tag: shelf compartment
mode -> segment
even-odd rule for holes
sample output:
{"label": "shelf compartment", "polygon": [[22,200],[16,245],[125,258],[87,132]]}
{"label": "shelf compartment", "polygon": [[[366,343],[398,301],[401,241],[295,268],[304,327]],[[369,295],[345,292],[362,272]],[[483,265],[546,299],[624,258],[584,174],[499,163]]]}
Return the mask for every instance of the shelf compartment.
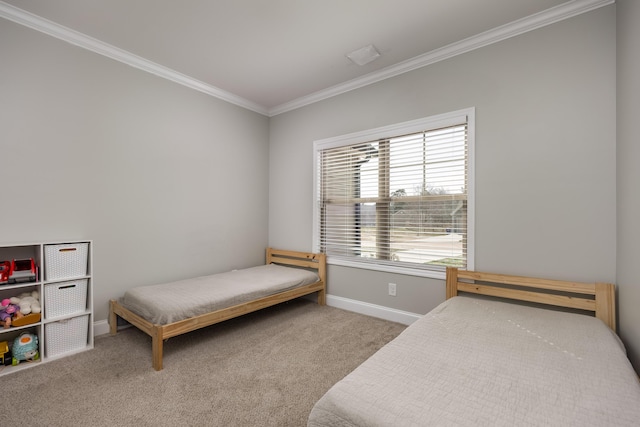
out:
{"label": "shelf compartment", "polygon": [[49,319],[76,313],[80,313],[85,311],[87,306],[87,291],[88,279],[82,279],[78,280],[52,283],[44,285],[44,305],[45,317]]}
{"label": "shelf compartment", "polygon": [[14,340],[22,334],[26,332],[33,334],[38,338],[38,355],[36,360],[25,361],[21,361],[16,365],[0,365],[0,374],[11,372],[32,366],[36,363],[42,361],[42,340],[41,342],[42,335],[41,333],[42,329],[40,325],[31,324],[29,325],[17,328],[12,327],[8,329],[2,329],[3,334],[0,334],[0,342],[6,342],[9,347],[13,350]]}
{"label": "shelf compartment", "polygon": [[67,244],[44,245],[45,271],[45,280],[68,279],[86,276],[88,268],[88,259],[89,243],[71,243]]}
{"label": "shelf compartment", "polygon": [[47,357],[54,357],[85,348],[88,344],[89,314],[45,324],[45,351]]}

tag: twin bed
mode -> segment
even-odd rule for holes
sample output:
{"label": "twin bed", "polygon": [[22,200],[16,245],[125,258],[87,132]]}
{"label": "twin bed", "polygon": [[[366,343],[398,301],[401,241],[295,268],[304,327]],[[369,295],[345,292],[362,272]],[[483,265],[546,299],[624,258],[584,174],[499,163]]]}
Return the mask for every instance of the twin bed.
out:
{"label": "twin bed", "polygon": [[[466,425],[594,425],[640,425],[640,384],[616,333],[615,288],[612,284],[591,284],[466,271],[447,268],[446,301],[418,320],[329,390],[313,407],[308,422],[309,427]],[[111,333],[116,334],[117,316],[122,317],[152,337],[152,359],[155,370],[162,370],[162,348],[165,339],[311,293],[318,293],[318,304],[325,304],[326,264],[323,254],[273,250],[269,247],[265,266],[166,284],[132,289],[121,299],[111,301],[110,317]]]}
{"label": "twin bed", "polygon": [[324,305],[326,296],[326,264],[324,254],[318,254],[267,248],[265,265],[163,284],[133,288],[120,299],[110,301],[109,323],[111,335],[117,334],[117,317],[121,317],[150,336],[152,340],[152,365],[155,370],[163,370],[163,344],[166,339],[309,294],[317,293],[318,304]]}
{"label": "twin bed", "polygon": [[[308,420],[308,426],[440,426],[445,425],[538,426],[605,426],[640,425],[640,383],[615,332],[615,309],[614,286],[610,284],[588,284],[463,271],[451,268],[447,272],[447,300],[410,326],[397,337],[330,389],[315,405]],[[538,304],[562,307],[579,313],[542,309]],[[525,305],[490,298],[486,296],[526,301]]]}

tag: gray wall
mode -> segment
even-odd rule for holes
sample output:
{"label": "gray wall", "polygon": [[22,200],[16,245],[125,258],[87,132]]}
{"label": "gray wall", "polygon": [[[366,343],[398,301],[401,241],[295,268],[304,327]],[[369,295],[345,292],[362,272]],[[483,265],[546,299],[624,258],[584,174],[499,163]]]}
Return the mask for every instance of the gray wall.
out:
{"label": "gray wall", "polygon": [[[639,113],[637,77],[640,73],[638,50],[640,7],[634,0],[617,0],[617,148],[616,152],[616,6],[611,6],[269,119],[0,19],[0,179],[11,207],[0,210],[0,243],[71,239],[93,239],[96,320],[106,320],[108,299],[119,296],[130,287],[261,263],[265,245],[304,250],[311,250],[312,190],[312,142],[316,140],[474,106],[476,110],[476,268],[578,280],[618,281],[620,331],[637,370],[640,365],[640,270],[634,256],[640,251],[640,197],[634,184],[640,181],[639,152],[634,124]],[[422,314],[445,299],[443,281],[339,267],[329,267],[330,294]],[[386,296],[386,283],[398,283],[398,297]]]}
{"label": "gray wall", "polygon": [[638,257],[640,253],[640,191],[638,187],[640,180],[640,145],[638,141],[638,118],[640,114],[640,86],[639,82],[640,70],[640,26],[640,3],[636,0],[617,0],[617,39],[618,43],[617,116],[618,120],[617,135],[618,150],[617,167],[617,206],[618,210],[617,257],[617,276],[619,311],[619,332],[627,347],[628,355],[638,372],[640,372],[640,263]]}
{"label": "gray wall", "polygon": [[121,296],[126,288],[262,263],[268,234],[268,118],[186,88],[0,18],[0,181],[2,185],[2,207],[0,215],[0,243],[92,238],[94,245],[94,294],[95,320],[107,319],[108,299]]}
{"label": "gray wall", "polygon": [[[476,107],[476,269],[563,279],[615,282],[616,276],[616,51],[615,6],[607,7],[366,87],[271,118],[269,241],[272,246],[312,249],[312,141],[470,107]],[[425,313],[444,299],[444,281],[377,273],[330,265],[328,276],[329,294],[412,312]],[[398,297],[388,296],[386,289],[389,280],[397,283]]]}

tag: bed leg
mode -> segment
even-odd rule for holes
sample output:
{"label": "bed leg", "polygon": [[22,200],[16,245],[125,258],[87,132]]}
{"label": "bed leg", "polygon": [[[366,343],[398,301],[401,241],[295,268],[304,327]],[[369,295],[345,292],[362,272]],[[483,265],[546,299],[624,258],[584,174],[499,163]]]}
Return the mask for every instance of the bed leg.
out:
{"label": "bed leg", "polygon": [[117,332],[117,316],[114,310],[115,300],[110,300],[109,320],[110,334],[111,335],[115,335]]}
{"label": "bed leg", "polygon": [[152,332],[152,365],[155,370],[159,371],[163,369],[163,343],[162,332],[158,327],[154,327]]}
{"label": "bed leg", "polygon": [[326,290],[323,289],[323,290],[318,291],[318,305],[326,305]]}

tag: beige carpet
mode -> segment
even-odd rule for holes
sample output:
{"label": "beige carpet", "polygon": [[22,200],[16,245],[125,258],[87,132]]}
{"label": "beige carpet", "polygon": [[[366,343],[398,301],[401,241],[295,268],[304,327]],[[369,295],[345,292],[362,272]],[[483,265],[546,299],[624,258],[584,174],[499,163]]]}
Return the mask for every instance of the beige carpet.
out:
{"label": "beige carpet", "polygon": [[123,330],[113,337],[107,335],[96,338],[93,350],[1,377],[0,413],[8,426],[290,426],[304,426],[313,405],[329,388],[403,330],[406,326],[325,306],[319,306],[307,300],[296,300],[171,339],[165,345],[164,370],[157,372],[151,368],[151,342],[149,337],[134,328]]}

